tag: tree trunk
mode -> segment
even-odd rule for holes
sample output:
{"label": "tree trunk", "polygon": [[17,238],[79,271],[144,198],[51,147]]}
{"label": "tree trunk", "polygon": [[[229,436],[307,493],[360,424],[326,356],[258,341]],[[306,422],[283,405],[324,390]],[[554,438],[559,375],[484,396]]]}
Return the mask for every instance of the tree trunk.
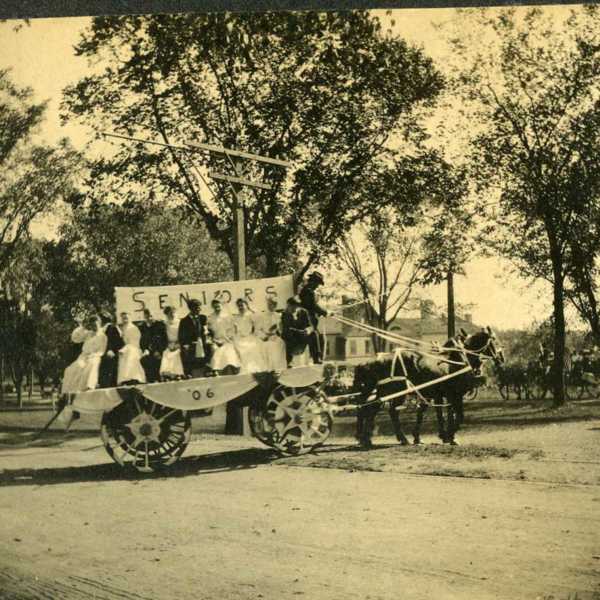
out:
{"label": "tree trunk", "polygon": [[33,398],[33,383],[34,379],[33,368],[30,368],[28,372],[28,400],[31,405]]}
{"label": "tree trunk", "polygon": [[565,386],[564,375],[565,353],[565,327],[564,304],[564,279],[563,275],[562,262],[557,252],[552,252],[553,284],[553,306],[554,328],[554,361],[552,367],[552,375],[554,406],[559,406],[565,403]]}
{"label": "tree trunk", "polygon": [[22,378],[15,380],[15,389],[19,408],[23,408],[22,395]]}
{"label": "tree trunk", "polygon": [[4,405],[4,355],[3,352],[0,356],[0,405]]}
{"label": "tree trunk", "polygon": [[447,278],[447,305],[448,321],[447,325],[448,333],[448,338],[452,338],[456,335],[455,326],[455,313],[454,290],[454,280],[452,271],[448,271]]}

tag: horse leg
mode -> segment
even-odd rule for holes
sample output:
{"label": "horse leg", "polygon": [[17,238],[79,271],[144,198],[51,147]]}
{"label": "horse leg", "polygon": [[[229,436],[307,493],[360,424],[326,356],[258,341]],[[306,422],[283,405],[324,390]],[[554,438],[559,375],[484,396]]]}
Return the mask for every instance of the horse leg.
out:
{"label": "horse leg", "polygon": [[456,445],[455,434],[458,429],[458,422],[456,416],[457,410],[458,398],[452,394],[448,397],[447,420],[447,430],[446,439],[443,441],[452,445]]}
{"label": "horse leg", "polygon": [[428,407],[427,403],[424,402],[420,402],[417,408],[417,416],[415,426],[413,432],[413,444],[417,445],[421,443],[420,437],[420,433],[424,415]]}
{"label": "horse leg", "polygon": [[446,443],[447,439],[447,435],[443,413],[443,409],[442,404],[444,399],[441,395],[433,399],[434,401],[436,414],[438,426],[438,436],[442,442]]}
{"label": "horse leg", "polygon": [[379,403],[362,407],[357,410],[357,438],[361,446],[366,449],[369,449],[373,447],[372,440],[372,436],[374,428],[375,417],[380,407]]}
{"label": "horse leg", "polygon": [[456,430],[459,430],[461,425],[464,423],[464,397],[461,395],[457,398],[455,407],[456,425]]}
{"label": "horse leg", "polygon": [[399,415],[396,407],[401,404],[398,402],[390,402],[389,409],[389,413],[391,421],[393,425],[395,434],[398,441],[401,445],[406,445],[409,443],[408,440],[403,432],[401,427]]}

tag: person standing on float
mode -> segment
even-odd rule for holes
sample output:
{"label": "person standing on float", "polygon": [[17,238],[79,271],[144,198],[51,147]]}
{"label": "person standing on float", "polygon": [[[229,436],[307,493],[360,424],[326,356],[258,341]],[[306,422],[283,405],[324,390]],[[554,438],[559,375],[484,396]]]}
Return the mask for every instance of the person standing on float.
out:
{"label": "person standing on float", "polygon": [[301,305],[307,312],[309,316],[310,324],[313,329],[309,336],[308,343],[311,357],[314,364],[321,364],[323,359],[324,338],[318,329],[319,321],[319,317],[326,317],[329,312],[317,303],[316,291],[318,287],[324,285],[324,281],[323,277],[320,273],[315,271],[309,276],[307,281],[299,294]]}

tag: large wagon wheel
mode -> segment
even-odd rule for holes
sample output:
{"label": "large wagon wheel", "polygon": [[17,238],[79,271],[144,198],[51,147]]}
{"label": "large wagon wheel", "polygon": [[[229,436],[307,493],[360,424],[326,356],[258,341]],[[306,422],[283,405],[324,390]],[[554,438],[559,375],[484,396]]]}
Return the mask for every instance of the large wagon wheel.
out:
{"label": "large wagon wheel", "polygon": [[191,421],[187,412],[163,406],[155,403],[135,391],[133,396],[103,415],[101,426],[101,437],[106,450],[113,460],[122,466],[131,465],[142,472],[152,472],[160,468],[171,465],[177,461],[186,449],[191,437]]}
{"label": "large wagon wheel", "polygon": [[272,447],[282,454],[295,455],[306,453],[322,445],[330,435],[333,422],[325,394],[315,387],[292,388],[284,386],[279,386],[273,390],[265,404],[261,405],[252,405],[249,410],[249,418],[252,431],[255,436],[264,443]]}

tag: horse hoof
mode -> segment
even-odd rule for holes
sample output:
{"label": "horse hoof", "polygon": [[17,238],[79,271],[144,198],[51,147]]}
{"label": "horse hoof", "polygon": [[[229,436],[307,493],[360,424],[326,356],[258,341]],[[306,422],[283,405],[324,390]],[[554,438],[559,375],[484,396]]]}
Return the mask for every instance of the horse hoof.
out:
{"label": "horse hoof", "polygon": [[420,445],[421,443],[421,442],[420,438],[415,437],[413,441],[413,445]]}

